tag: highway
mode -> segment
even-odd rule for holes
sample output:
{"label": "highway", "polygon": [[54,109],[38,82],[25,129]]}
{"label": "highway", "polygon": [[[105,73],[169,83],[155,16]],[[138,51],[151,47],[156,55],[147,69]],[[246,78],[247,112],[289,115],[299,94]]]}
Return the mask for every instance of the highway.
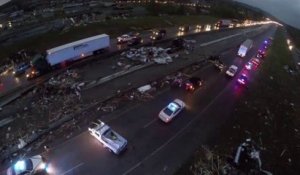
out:
{"label": "highway", "polygon": [[[161,92],[151,101],[127,107],[127,109],[112,118],[106,116],[104,121],[120,134],[128,140],[128,148],[122,155],[118,156],[114,155],[102,147],[100,143],[86,132],[58,145],[52,149],[49,156],[51,167],[56,174],[63,175],[133,174],[171,174],[192,154],[195,149],[201,145],[222,137],[220,127],[226,123],[232,120],[231,116],[236,102],[247,88],[239,85],[236,82],[238,75],[231,79],[225,76],[224,72],[220,73],[212,65],[208,65],[194,74],[203,77],[205,81],[205,85],[194,93],[188,93],[180,89],[169,89]],[[242,68],[249,59],[256,54],[259,46],[266,38],[273,35],[276,28],[274,27],[266,32],[253,38],[254,42],[254,46],[244,59],[236,57],[237,47],[233,48],[222,53],[222,61],[228,66],[235,63],[239,68],[239,73],[241,73]],[[160,110],[175,98],[183,99],[188,105],[186,110],[179,114],[175,120],[168,124],[161,122],[157,117]],[[255,81],[256,72],[249,72],[249,82]]]}
{"label": "highway", "polygon": [[[14,89],[22,86],[22,87],[30,85],[31,83],[35,81],[39,81],[43,77],[36,79],[38,80],[27,81],[27,80],[24,75],[23,75],[16,77],[12,74],[12,71],[8,71],[4,73],[3,72],[0,76],[0,81],[1,79],[2,83],[0,87],[0,96]],[[126,44],[117,44],[117,40],[113,37],[111,40],[111,46],[109,50],[109,52],[114,52],[119,50],[127,48]],[[178,34],[178,27],[175,27],[171,28],[167,28],[167,35],[165,39],[170,38],[176,37]],[[145,31],[141,33],[141,35],[143,39],[143,43],[149,43],[151,42],[150,38],[151,32],[149,31]],[[190,32],[184,33],[184,35],[188,34],[203,33],[209,34],[209,31],[204,31],[206,30],[200,31],[196,30],[196,26],[191,26]],[[243,29],[238,28],[232,30],[238,31]],[[94,56],[91,58],[101,56],[101,53],[100,55]],[[108,67],[107,65],[106,68]]]}

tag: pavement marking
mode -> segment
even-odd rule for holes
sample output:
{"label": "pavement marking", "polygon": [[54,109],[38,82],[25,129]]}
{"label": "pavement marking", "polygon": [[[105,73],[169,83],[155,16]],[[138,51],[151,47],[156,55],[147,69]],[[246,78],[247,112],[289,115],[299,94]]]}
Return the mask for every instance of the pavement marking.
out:
{"label": "pavement marking", "polygon": [[255,31],[255,29],[247,31],[243,31],[239,33],[231,35],[224,37],[211,41],[201,44],[200,47],[208,46],[209,45],[220,42],[221,41],[235,37],[235,36],[244,35],[250,32]]}
{"label": "pavement marking", "polygon": [[201,44],[200,47],[206,46],[219,42],[227,39],[232,38],[236,36],[240,35],[243,33],[239,33],[237,34],[231,35],[224,37],[211,41]]}
{"label": "pavement marking", "polygon": [[149,126],[153,123],[157,121],[157,118],[154,119],[146,124],[146,125],[143,126],[143,128],[147,128]]}
{"label": "pavement marking", "polygon": [[68,170],[61,174],[61,175],[65,175],[77,168],[85,164],[82,162],[81,163]]}
{"label": "pavement marking", "polygon": [[[140,103],[136,104],[134,104],[134,105],[126,109],[118,114],[113,116],[107,115],[109,119],[105,122],[107,123],[117,119],[121,116],[127,113],[136,108],[140,106]],[[113,115],[112,113],[111,115]]]}
{"label": "pavement marking", "polygon": [[156,149],[150,154],[136,164],[132,167],[123,173],[123,175],[126,175],[130,173],[138,167],[144,162],[153,156],[161,150],[177,137],[181,134],[200,116],[223,94],[227,89],[227,87],[231,84],[229,83],[207,106],[194,118],[185,126],[180,130],[166,142]]}

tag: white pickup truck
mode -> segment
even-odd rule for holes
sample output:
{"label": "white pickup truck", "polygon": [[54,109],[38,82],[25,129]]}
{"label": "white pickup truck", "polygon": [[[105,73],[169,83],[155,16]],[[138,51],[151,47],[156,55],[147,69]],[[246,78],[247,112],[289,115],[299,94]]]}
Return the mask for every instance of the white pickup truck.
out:
{"label": "white pickup truck", "polygon": [[107,125],[103,122],[99,120],[96,121],[91,123],[91,124],[88,129],[91,135],[95,137],[96,139],[102,143],[105,148],[108,148],[108,150],[116,154],[119,154],[126,148],[127,144],[127,140],[121,136],[113,130]]}

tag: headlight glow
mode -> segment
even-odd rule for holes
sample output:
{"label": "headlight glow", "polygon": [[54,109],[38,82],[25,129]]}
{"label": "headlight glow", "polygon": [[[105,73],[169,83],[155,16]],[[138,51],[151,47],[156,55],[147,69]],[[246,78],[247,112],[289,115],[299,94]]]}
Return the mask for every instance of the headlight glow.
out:
{"label": "headlight glow", "polygon": [[44,163],[42,163],[39,165],[39,169],[46,169],[46,163],[42,162]]}
{"label": "headlight glow", "polygon": [[15,165],[14,166],[15,169],[17,170],[21,170],[22,171],[26,169],[26,166],[24,161],[17,161]]}

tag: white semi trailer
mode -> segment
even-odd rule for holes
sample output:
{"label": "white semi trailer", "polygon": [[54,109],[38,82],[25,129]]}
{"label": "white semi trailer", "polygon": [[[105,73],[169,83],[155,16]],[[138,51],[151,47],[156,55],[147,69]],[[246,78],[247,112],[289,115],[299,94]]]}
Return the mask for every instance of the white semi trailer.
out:
{"label": "white semi trailer", "polygon": [[110,45],[110,40],[109,36],[105,34],[100,34],[102,35],[98,35],[80,40],[63,45],[50,49],[46,51],[46,58],[48,62],[51,66],[53,66],[66,61],[74,61],[78,59],[93,55],[95,52],[109,47]]}
{"label": "white semi trailer", "polygon": [[35,57],[31,62],[31,69],[27,72],[26,77],[29,79],[34,78],[41,75],[46,73],[52,69],[53,67],[58,66],[63,63],[73,61],[93,55],[101,51],[110,47],[110,39],[109,35],[105,34],[102,34],[76,41],[47,50],[45,55],[43,56],[40,55]]}

